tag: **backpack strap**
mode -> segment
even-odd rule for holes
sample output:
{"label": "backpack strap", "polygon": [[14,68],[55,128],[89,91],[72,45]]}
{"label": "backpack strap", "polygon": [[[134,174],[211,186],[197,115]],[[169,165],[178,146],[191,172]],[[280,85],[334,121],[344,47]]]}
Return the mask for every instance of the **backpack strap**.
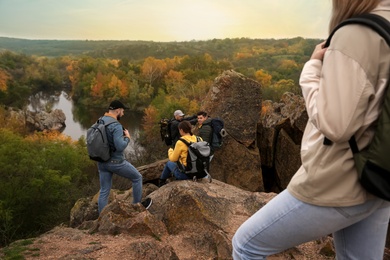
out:
{"label": "backpack strap", "polygon": [[[186,144],[188,146],[189,146],[194,142],[189,142],[183,138],[181,137],[180,136],[179,140]],[[195,142],[200,142],[203,140],[199,137],[201,136],[196,136],[197,141]]]}
{"label": "backpack strap", "polygon": [[[97,122],[99,123],[99,122],[103,123],[105,128],[109,125],[115,123],[120,123],[117,120],[111,117],[109,119],[107,123],[102,119],[103,117],[103,116],[99,118]],[[115,146],[109,142],[108,142],[110,147],[110,151],[113,152],[117,151],[116,150]],[[106,130],[106,136],[107,134],[107,128]]]}
{"label": "backpack strap", "polygon": [[191,144],[191,142],[189,142],[181,137],[180,136],[179,140],[186,144],[188,146],[192,145]]}
{"label": "backpack strap", "polygon": [[377,32],[380,36],[384,38],[388,44],[389,46],[390,44],[390,26],[389,21],[381,16],[374,14],[370,13],[366,13],[358,16],[347,19],[342,22],[335,27],[329,36],[326,42],[324,47],[328,47],[330,44],[331,39],[336,31],[340,28],[346,25],[351,24],[358,24],[366,26]]}
{"label": "backpack strap", "polygon": [[117,122],[119,123],[117,120],[111,117],[110,116],[108,121],[107,119],[108,122],[105,122],[102,118],[104,117],[100,117],[99,120],[101,123],[102,121],[104,125],[107,126],[113,123]]}
{"label": "backpack strap", "polygon": [[[358,24],[366,26],[370,28],[379,34],[386,42],[390,47],[390,22],[383,17],[375,14],[369,13],[365,13],[367,14],[362,14],[358,16],[347,19],[342,22],[335,27],[329,36],[325,43],[324,48],[328,47],[335,32],[340,28],[346,25],[351,24]],[[356,140],[354,136],[352,136],[349,141],[349,144],[353,153],[359,152]],[[324,138],[323,145],[332,145],[332,141],[325,137]],[[386,85],[389,86],[390,83],[390,79]]]}

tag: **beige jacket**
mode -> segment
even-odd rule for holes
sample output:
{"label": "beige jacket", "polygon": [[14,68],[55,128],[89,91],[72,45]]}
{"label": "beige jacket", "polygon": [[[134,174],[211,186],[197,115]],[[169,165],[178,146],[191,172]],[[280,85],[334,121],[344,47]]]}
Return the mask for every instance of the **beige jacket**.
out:
{"label": "beige jacket", "polygon": [[[372,125],[376,120],[379,114],[379,106],[389,74],[390,62],[390,49],[387,44],[378,34],[367,27],[359,25],[349,25],[341,28],[334,34],[331,44],[325,54],[324,61],[316,60],[311,60],[306,63],[301,74],[300,83],[305,101],[309,119],[302,139],[301,154],[302,165],[290,182],[288,189],[292,195],[301,200],[308,203],[321,206],[350,206],[362,203],[371,197],[358,182],[352,154],[348,142],[351,136],[355,134],[360,150],[368,145],[373,135]],[[373,11],[390,20],[390,0],[382,0],[380,5]],[[329,146],[323,145],[324,135],[334,143]]]}

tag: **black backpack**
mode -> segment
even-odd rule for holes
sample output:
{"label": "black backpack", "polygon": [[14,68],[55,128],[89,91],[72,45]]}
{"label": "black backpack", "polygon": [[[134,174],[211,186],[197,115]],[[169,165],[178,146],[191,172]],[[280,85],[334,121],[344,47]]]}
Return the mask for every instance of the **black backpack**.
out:
{"label": "black backpack", "polygon": [[160,125],[160,135],[162,139],[162,141],[164,141],[167,146],[173,145],[172,144],[173,142],[171,132],[171,124],[173,120],[174,119],[172,119],[162,118],[159,123]]}
{"label": "black backpack", "polygon": [[194,180],[206,177],[208,177],[210,182],[212,181],[211,177],[209,173],[210,155],[211,157],[213,153],[209,143],[201,140],[197,135],[197,142],[189,142],[182,138],[178,139],[188,146],[187,164],[185,168],[179,161],[177,163],[180,171],[184,173]]}
{"label": "black backpack", "polygon": [[227,134],[224,128],[224,122],[222,119],[218,118],[213,118],[210,123],[209,123],[213,130],[210,144],[213,149],[217,149],[221,147],[223,143],[223,137]]}
{"label": "black backpack", "polygon": [[[350,147],[353,153],[356,168],[357,168],[360,183],[367,191],[383,199],[390,201],[390,162],[389,158],[390,150],[390,95],[389,87],[390,79],[388,79],[386,90],[382,107],[382,111],[378,119],[374,136],[372,141],[366,149],[359,151],[354,135],[349,141]],[[390,47],[390,23],[384,18],[380,16],[372,14],[364,14],[346,20],[339,24],[330,35],[326,42],[325,47],[329,46],[331,38],[336,30],[345,25],[350,24],[359,24],[367,26],[374,30],[384,38]],[[326,138],[325,137],[324,142],[325,145],[331,145],[333,142]]]}
{"label": "black backpack", "polygon": [[104,162],[108,161],[111,157],[111,148],[108,141],[106,131],[106,126],[107,126],[118,121],[113,118],[110,118],[107,123],[103,121],[102,118],[99,118],[96,123],[93,124],[87,131],[87,138],[86,136],[88,154],[91,160],[94,160],[100,162]]}

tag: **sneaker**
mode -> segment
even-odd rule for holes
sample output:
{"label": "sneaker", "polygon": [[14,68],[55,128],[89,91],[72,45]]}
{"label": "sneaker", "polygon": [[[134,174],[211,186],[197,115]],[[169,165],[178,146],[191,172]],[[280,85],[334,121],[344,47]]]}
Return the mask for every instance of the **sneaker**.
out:
{"label": "sneaker", "polygon": [[150,207],[152,204],[152,199],[150,198],[146,198],[145,200],[140,203],[145,207],[145,209],[151,208]]}

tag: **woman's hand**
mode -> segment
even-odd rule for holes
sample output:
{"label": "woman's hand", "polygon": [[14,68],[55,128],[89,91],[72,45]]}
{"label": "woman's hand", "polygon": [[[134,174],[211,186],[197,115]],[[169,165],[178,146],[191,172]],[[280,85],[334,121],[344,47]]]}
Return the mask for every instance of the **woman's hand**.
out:
{"label": "woman's hand", "polygon": [[325,42],[325,41],[317,45],[316,46],[311,56],[311,59],[317,59],[322,61],[325,53],[327,49],[328,48],[324,48]]}

